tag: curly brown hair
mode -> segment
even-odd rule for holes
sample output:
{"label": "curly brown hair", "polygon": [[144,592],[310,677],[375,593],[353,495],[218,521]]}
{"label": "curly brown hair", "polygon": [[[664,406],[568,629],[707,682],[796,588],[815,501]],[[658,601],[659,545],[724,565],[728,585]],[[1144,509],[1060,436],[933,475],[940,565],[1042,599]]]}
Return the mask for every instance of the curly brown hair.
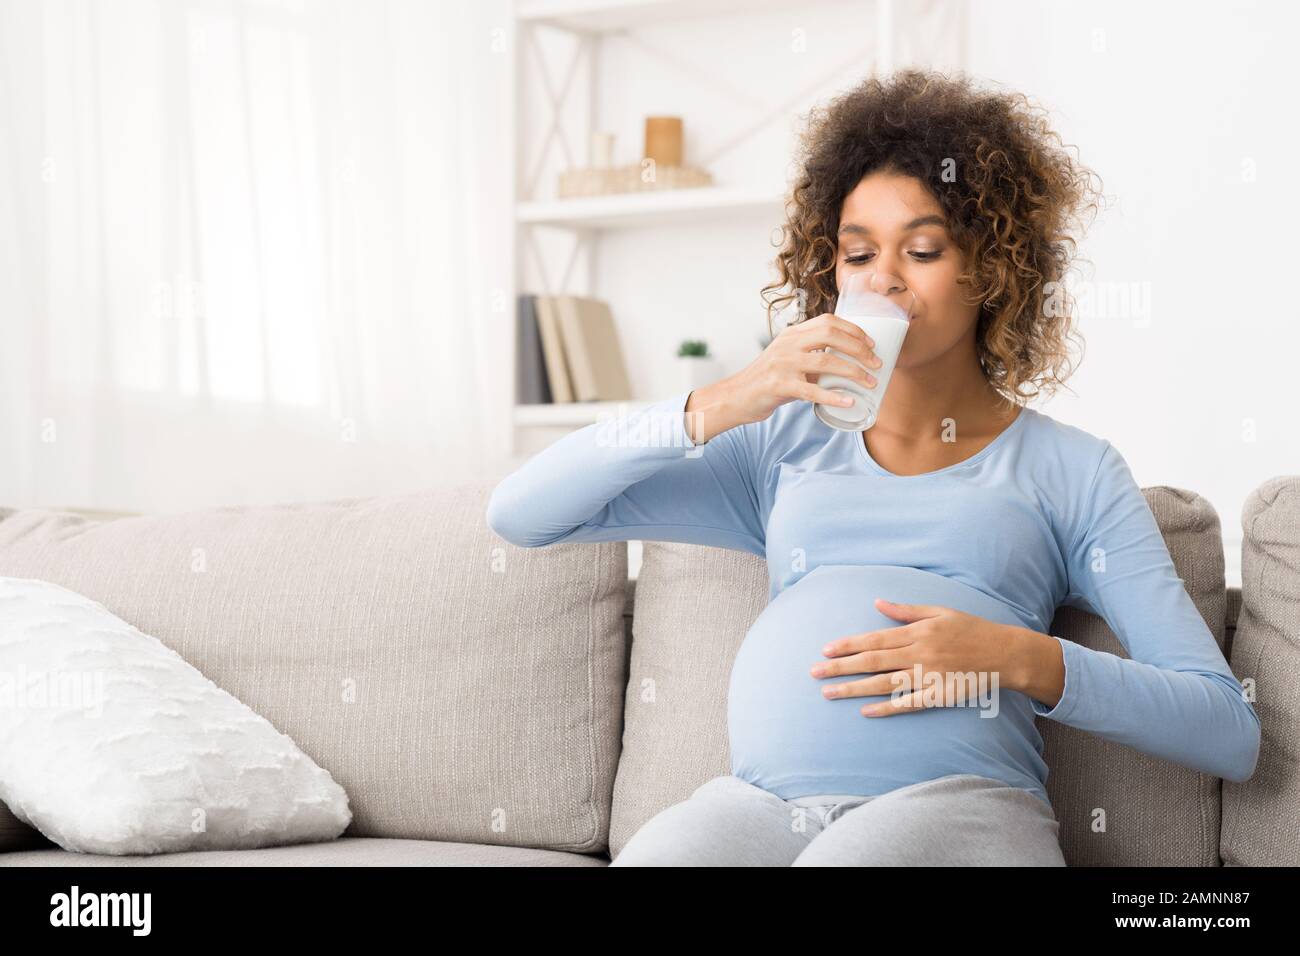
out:
{"label": "curly brown hair", "polygon": [[834,307],[837,234],[843,201],[865,176],[880,171],[916,177],[944,209],[947,228],[967,264],[959,280],[970,284],[970,301],[982,303],[976,331],[978,357],[987,380],[1001,394],[1017,404],[1057,390],[1074,369],[1068,343],[1080,338],[1073,326],[1073,305],[1062,284],[1078,247],[1070,232],[1090,209],[1095,216],[1101,196],[1091,183],[1097,175],[1070,157],[1043,112],[1022,94],[982,89],[968,76],[907,68],[883,79],[873,77],[811,111],[798,150],[799,172],[786,199],[783,235],[775,262],[779,278],[763,288],[770,334],[773,310],[800,299],[798,321]]}

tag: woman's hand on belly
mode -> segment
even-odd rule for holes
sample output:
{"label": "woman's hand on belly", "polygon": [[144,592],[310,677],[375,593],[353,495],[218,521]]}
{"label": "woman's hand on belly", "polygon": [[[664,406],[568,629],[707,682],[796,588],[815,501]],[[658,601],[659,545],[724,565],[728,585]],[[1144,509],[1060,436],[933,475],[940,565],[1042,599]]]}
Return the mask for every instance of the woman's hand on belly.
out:
{"label": "woman's hand on belly", "polygon": [[877,598],[876,605],[882,614],[904,623],[900,626],[850,635],[828,643],[822,652],[831,659],[812,666],[811,675],[817,679],[862,673],[870,675],[858,680],[827,684],[822,693],[829,699],[890,695],[890,700],[862,708],[864,716],[885,716],[937,706],[977,706],[991,694],[995,699],[999,688],[1020,690],[1028,631],[950,608],[930,605],[896,604]]}

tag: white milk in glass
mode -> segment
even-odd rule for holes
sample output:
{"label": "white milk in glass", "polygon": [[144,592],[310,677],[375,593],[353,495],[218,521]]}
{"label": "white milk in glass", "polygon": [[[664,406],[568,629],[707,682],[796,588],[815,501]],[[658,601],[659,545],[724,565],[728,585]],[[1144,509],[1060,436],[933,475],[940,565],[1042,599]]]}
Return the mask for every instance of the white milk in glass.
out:
{"label": "white milk in glass", "polygon": [[[875,344],[873,350],[883,363],[879,369],[866,369],[878,380],[875,388],[866,388],[860,382],[832,373],[824,373],[816,380],[819,386],[849,395],[854,401],[852,406],[836,406],[814,403],[814,410],[819,419],[828,425],[842,430],[865,431],[876,423],[880,406],[910,325],[909,314],[885,296],[873,293],[864,293],[855,296],[845,305],[843,295],[836,305],[834,314],[862,328]],[[858,364],[857,360],[829,347],[828,352]]]}

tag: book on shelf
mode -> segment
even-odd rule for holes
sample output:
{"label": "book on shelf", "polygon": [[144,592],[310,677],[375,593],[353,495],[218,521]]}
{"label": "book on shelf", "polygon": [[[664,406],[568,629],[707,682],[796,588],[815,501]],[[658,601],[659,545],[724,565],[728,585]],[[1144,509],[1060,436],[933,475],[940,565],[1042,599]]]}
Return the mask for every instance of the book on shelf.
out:
{"label": "book on shelf", "polygon": [[[523,404],[631,400],[631,387],[616,327],[608,302],[593,298],[568,295],[552,296],[521,296],[520,315],[518,401]],[[530,307],[523,304],[524,298],[532,300]]]}
{"label": "book on shelf", "polygon": [[601,299],[565,295],[557,297],[557,306],[566,360],[576,401],[624,401],[631,398],[630,385],[615,324],[609,305]]}
{"label": "book on shelf", "polygon": [[536,313],[545,366],[553,403],[559,403],[574,401],[561,335],[558,317],[552,296],[539,295],[534,297],[536,302]]}
{"label": "book on shelf", "polygon": [[521,404],[543,404],[553,402],[543,351],[536,309],[536,296],[526,294],[518,296],[517,323],[516,401]]}

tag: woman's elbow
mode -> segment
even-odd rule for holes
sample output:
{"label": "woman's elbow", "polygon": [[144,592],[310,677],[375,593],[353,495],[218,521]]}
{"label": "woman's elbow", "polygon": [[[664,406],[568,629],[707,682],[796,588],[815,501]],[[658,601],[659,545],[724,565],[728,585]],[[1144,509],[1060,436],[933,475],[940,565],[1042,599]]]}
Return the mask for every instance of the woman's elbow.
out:
{"label": "woman's elbow", "polygon": [[1248,702],[1246,706],[1251,718],[1246,724],[1239,743],[1234,751],[1234,759],[1232,764],[1222,776],[1226,780],[1239,783],[1249,780],[1253,775],[1256,769],[1261,748],[1262,732],[1258,716]]}
{"label": "woman's elbow", "polygon": [[508,487],[508,482],[504,481],[495,487],[489,499],[485,514],[486,523],[491,530],[506,541],[520,547],[533,547],[543,543],[530,533],[524,521],[527,511],[514,501]]}

